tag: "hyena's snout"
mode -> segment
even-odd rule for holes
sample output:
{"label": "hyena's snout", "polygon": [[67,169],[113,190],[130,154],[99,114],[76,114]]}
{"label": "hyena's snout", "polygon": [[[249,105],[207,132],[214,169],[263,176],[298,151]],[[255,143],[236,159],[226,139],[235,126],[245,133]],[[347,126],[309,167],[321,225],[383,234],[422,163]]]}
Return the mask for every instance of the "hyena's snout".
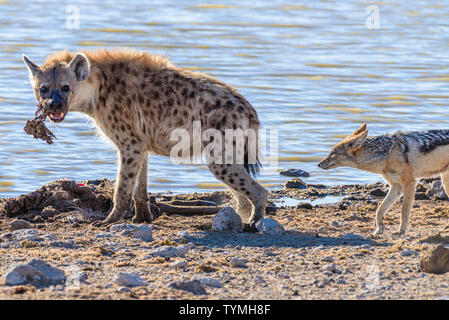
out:
{"label": "hyena's snout", "polygon": [[59,122],[63,121],[68,110],[67,102],[65,100],[59,93],[56,89],[51,94],[50,98],[46,100],[46,109],[47,113],[49,116],[51,121],[55,122]]}

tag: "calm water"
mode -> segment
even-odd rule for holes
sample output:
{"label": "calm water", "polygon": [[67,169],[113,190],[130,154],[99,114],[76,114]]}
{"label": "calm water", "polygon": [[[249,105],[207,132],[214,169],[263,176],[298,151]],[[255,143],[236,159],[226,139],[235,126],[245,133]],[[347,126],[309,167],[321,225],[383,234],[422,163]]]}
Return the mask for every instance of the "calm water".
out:
{"label": "calm water", "polygon": [[[40,64],[46,55],[60,49],[72,50],[124,46],[166,55],[176,65],[208,73],[238,88],[257,110],[264,128],[278,129],[279,138],[279,169],[298,168],[309,171],[311,175],[306,182],[331,184],[350,183],[369,183],[380,180],[378,176],[350,169],[341,169],[327,172],[316,169],[316,164],[340,138],[352,132],[363,122],[367,122],[372,135],[397,130],[413,130],[449,127],[448,89],[449,81],[449,7],[440,1],[390,1],[374,3],[380,10],[380,30],[369,29],[365,26],[367,1],[216,1],[211,5],[204,1],[151,1],[147,6],[141,1],[24,1],[0,0],[0,196],[12,196],[31,191],[49,181],[63,177],[79,180],[104,177],[115,178],[116,156],[113,148],[96,136],[94,126],[82,115],[71,113],[63,123],[49,126],[59,139],[51,147],[26,135],[22,129],[26,121],[34,116],[35,103],[21,56],[23,52]],[[174,165],[166,158],[154,156],[150,160],[150,191],[167,191],[184,192],[220,188],[217,182],[204,166]],[[271,188],[276,188],[289,178],[279,176],[275,169],[266,169],[259,180]],[[66,27],[67,5],[76,5],[80,12],[80,28],[73,30]]]}

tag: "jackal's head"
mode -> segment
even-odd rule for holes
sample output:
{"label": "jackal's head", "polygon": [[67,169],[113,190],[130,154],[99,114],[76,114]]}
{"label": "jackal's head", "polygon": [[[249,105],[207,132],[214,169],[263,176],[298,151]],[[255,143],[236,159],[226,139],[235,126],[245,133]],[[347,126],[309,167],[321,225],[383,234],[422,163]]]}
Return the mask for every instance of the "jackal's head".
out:
{"label": "jackal's head", "polygon": [[358,129],[353,133],[334,146],[328,156],[321,161],[317,166],[325,170],[345,166],[354,167],[355,163],[355,153],[361,148],[367,137],[368,131],[365,123]]}
{"label": "jackal's head", "polygon": [[51,60],[42,66],[39,66],[31,61],[26,55],[23,55],[23,60],[28,68],[30,81],[33,88],[35,97],[38,102],[45,110],[50,119],[54,122],[59,122],[63,121],[68,111],[72,101],[75,100],[80,83],[88,78],[90,70],[89,62],[86,56],[82,53],[78,53],[72,57],[70,55],[71,60],[66,59],[70,53],[66,52],[64,58]]}

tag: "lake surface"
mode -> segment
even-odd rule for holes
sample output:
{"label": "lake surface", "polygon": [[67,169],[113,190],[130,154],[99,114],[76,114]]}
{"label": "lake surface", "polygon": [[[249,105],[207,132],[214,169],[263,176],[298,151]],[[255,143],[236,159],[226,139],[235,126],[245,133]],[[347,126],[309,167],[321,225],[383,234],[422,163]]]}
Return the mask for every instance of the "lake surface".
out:
{"label": "lake surface", "polygon": [[[61,49],[68,50],[128,47],[168,56],[175,65],[207,73],[237,88],[256,109],[264,128],[278,131],[278,168],[266,168],[258,180],[271,189],[278,188],[289,179],[278,174],[277,169],[299,168],[311,173],[305,182],[326,184],[359,183],[365,184],[381,180],[379,176],[350,169],[323,171],[315,165],[339,139],[352,132],[366,121],[371,135],[400,130],[415,130],[449,128],[449,100],[449,7],[439,1],[391,1],[372,3],[365,1],[230,1],[223,2],[191,1],[106,1],[26,1],[0,0],[0,197],[13,196],[32,191],[47,182],[64,177],[78,180],[115,177],[117,161],[114,148],[96,135],[94,125],[81,114],[70,113],[62,124],[48,126],[59,139],[50,146],[25,134],[23,130],[26,120],[33,117],[36,105],[21,56],[23,52],[40,64],[47,55]],[[173,165],[168,158],[152,156],[149,163],[150,191],[192,192],[222,188],[205,166]],[[368,29],[366,7],[373,4],[379,9],[379,29]],[[72,14],[80,9],[79,29],[73,29]]]}

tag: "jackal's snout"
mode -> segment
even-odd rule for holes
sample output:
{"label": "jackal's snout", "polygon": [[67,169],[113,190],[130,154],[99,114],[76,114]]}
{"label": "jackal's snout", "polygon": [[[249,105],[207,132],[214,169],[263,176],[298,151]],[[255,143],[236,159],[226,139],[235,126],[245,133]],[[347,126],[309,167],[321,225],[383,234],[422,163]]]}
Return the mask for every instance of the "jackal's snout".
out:
{"label": "jackal's snout", "polygon": [[322,169],[326,170],[332,168],[335,164],[332,160],[331,154],[318,163],[317,166]]}
{"label": "jackal's snout", "polygon": [[361,127],[338,143],[333,147],[328,156],[318,163],[318,167],[325,170],[345,166],[353,167],[356,162],[356,155],[357,151],[361,148],[367,137],[368,131],[365,123]]}

